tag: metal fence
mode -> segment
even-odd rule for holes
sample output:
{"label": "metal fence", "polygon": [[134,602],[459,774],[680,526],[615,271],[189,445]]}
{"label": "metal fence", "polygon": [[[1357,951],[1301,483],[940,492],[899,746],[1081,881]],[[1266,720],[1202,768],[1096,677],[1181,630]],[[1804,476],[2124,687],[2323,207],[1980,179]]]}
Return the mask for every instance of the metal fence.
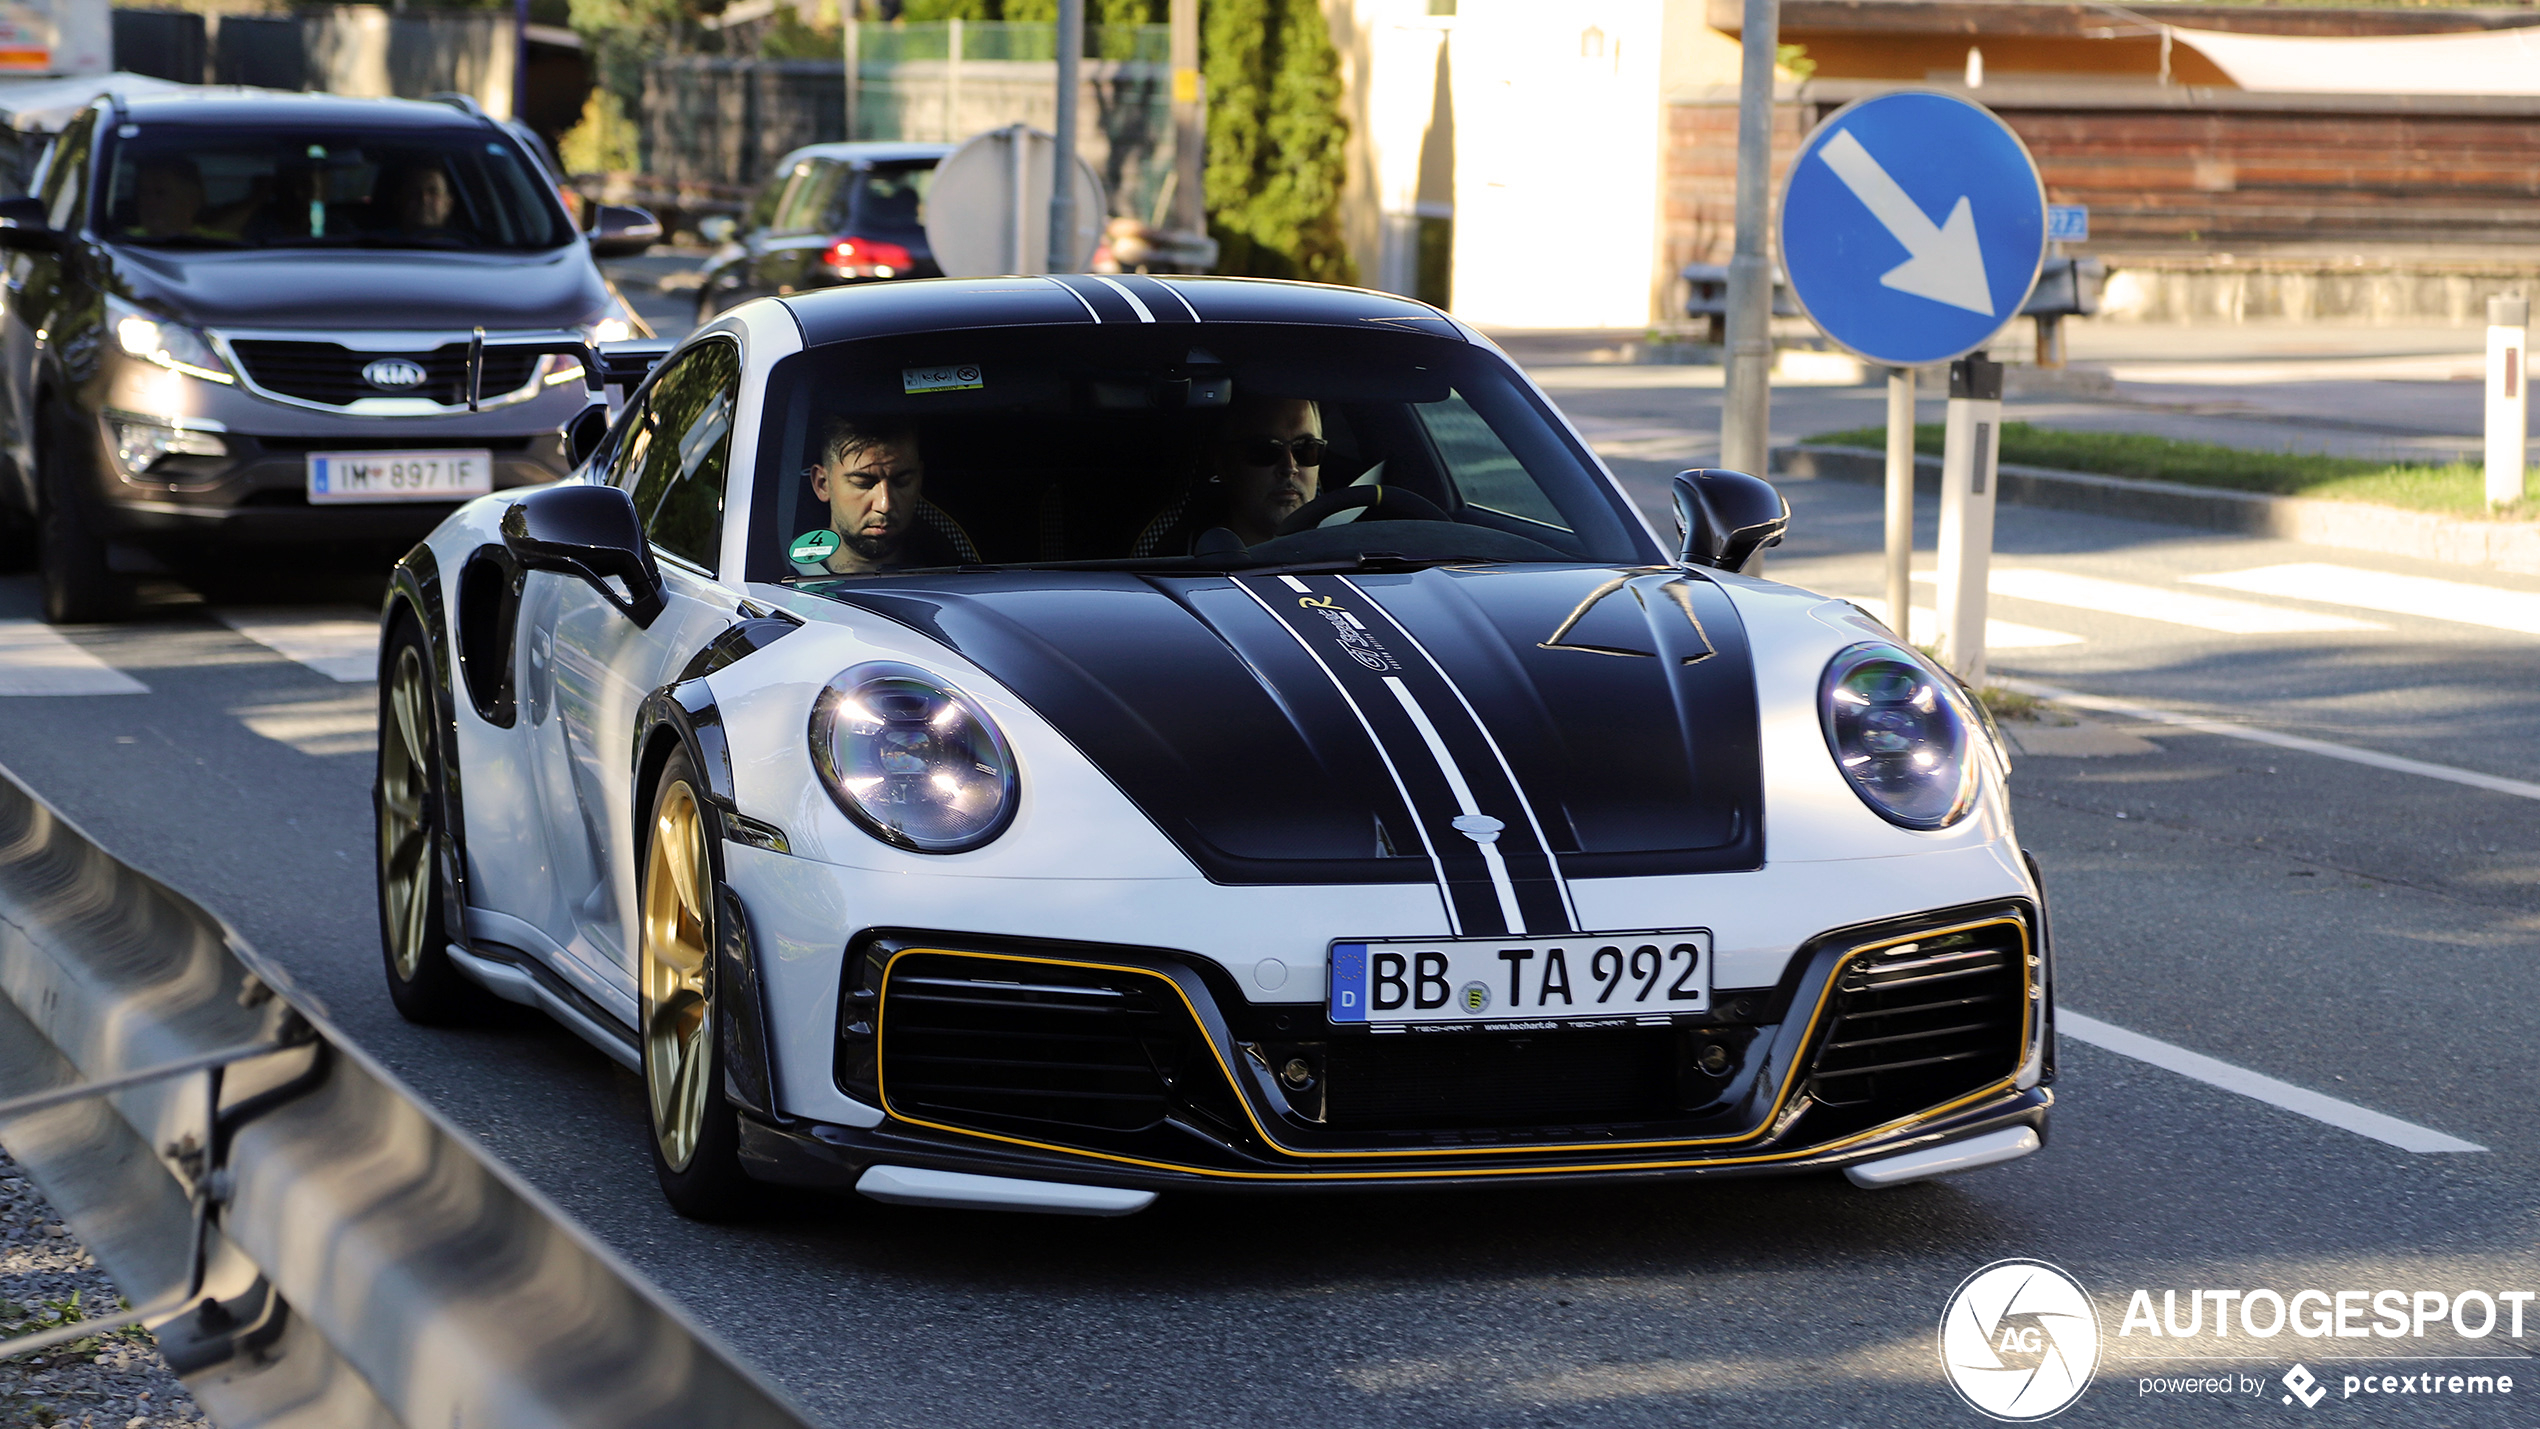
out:
{"label": "metal fence", "polygon": [[[646,66],[642,107],[646,175],[663,186],[742,188],[762,181],[784,154],[804,144],[849,139],[955,142],[1016,121],[1050,129],[1056,114],[1056,33],[1054,25],[950,22],[859,23],[847,45],[855,63],[835,62],[666,57]],[[1102,177],[1115,214],[1157,220],[1174,164],[1168,26],[1089,27],[1080,103],[1079,150]]]}
{"label": "metal fence", "polygon": [[[362,1053],[199,904],[118,860],[0,770],[0,1130],[11,1153],[130,1300],[199,1404],[225,1429],[267,1425],[436,1429],[575,1425],[803,1429],[804,1417],[623,1264]],[[97,1333],[117,1322],[99,1318],[0,1345],[0,1356]]]}

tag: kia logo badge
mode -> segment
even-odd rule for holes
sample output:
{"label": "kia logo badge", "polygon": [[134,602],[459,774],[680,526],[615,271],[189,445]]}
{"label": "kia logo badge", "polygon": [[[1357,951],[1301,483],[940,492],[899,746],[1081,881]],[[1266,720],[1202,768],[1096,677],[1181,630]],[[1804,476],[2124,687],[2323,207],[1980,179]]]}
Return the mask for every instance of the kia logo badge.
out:
{"label": "kia logo badge", "polygon": [[372,386],[384,389],[404,389],[418,386],[426,380],[427,374],[422,366],[410,360],[394,358],[385,358],[368,363],[361,371],[362,378]]}

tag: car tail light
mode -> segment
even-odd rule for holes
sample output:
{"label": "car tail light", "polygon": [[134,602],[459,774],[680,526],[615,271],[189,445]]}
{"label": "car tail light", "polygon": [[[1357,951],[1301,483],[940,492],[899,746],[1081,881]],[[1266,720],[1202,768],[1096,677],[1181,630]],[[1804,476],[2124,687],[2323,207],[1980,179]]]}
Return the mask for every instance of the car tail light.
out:
{"label": "car tail light", "polygon": [[906,274],[914,264],[909,249],[899,244],[865,238],[849,237],[834,242],[825,254],[825,262],[841,276],[887,278]]}

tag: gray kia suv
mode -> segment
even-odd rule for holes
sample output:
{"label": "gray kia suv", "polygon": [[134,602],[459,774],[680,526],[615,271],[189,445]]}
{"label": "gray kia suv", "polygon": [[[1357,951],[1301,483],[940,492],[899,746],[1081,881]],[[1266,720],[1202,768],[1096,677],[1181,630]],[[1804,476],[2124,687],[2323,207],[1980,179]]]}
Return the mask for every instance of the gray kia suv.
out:
{"label": "gray kia suv", "polygon": [[21,198],[0,200],[0,257],[6,257],[6,316],[0,319],[0,526],[42,569],[45,617],[58,622],[114,618],[137,571],[207,574],[328,554],[401,551],[471,495],[560,478],[569,468],[562,430],[590,403],[575,345],[649,334],[602,277],[594,257],[642,251],[660,230],[642,210],[602,207],[589,233],[578,229],[546,168],[505,127],[465,104],[227,90],[98,100],[63,129]]}

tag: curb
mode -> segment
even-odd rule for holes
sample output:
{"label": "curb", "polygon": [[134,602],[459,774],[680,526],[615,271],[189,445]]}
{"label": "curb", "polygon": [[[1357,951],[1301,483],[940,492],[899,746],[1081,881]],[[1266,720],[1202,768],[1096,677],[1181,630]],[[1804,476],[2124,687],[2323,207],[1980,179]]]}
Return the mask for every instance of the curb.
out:
{"label": "curb", "polygon": [[[1998,467],[2000,499],[2020,504],[2289,540],[2303,543],[2540,576],[2540,523],[2471,521],[2380,505],[2221,490],[2164,482],[2005,464]],[[1851,447],[1793,445],[1772,450],[1773,474],[1875,484],[1884,482],[1884,453]],[[1917,494],[1937,495],[1941,459],[1926,455],[1916,458]]]}

